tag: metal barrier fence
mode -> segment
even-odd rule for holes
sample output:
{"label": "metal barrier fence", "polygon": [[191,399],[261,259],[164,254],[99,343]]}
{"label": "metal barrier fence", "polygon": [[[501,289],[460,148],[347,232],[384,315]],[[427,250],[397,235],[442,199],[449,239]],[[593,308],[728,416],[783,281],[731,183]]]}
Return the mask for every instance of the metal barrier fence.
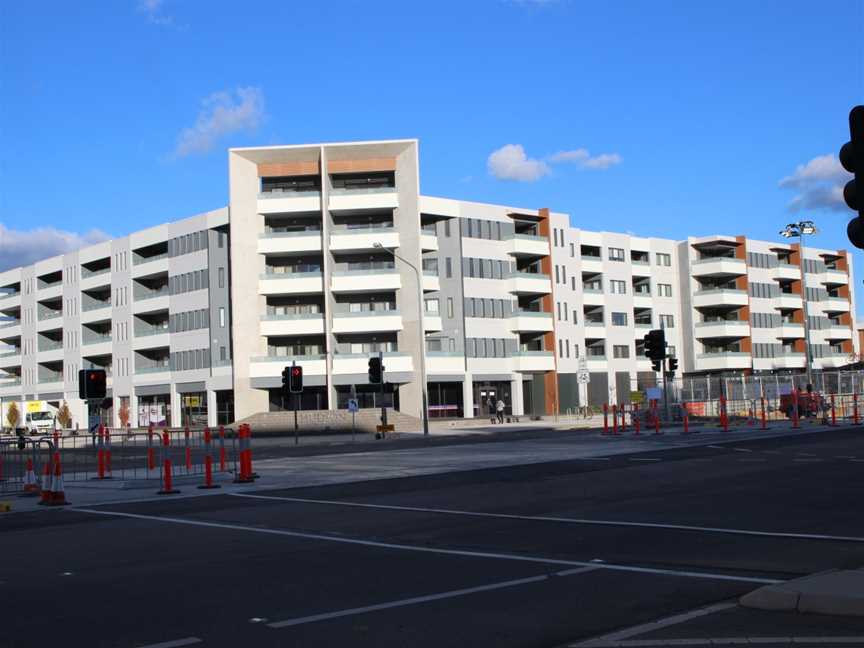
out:
{"label": "metal barrier fence", "polygon": [[172,485],[178,479],[188,482],[190,477],[197,477],[195,484],[213,488],[213,474],[233,473],[237,482],[248,482],[254,478],[251,465],[251,429],[246,424],[236,428],[221,426],[217,428],[100,428],[92,433],[76,434],[71,430],[58,431],[51,435],[31,436],[0,436],[0,493],[25,493],[29,471],[41,475],[56,463],[62,464],[62,476],[66,482],[115,479],[126,481],[141,480],[161,486],[160,491],[172,491]]}

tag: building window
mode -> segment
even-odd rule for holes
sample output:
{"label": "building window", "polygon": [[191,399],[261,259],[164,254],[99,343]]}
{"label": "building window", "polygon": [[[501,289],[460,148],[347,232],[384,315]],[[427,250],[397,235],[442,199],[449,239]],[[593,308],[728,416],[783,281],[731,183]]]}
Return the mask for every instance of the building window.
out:
{"label": "building window", "polygon": [[451,236],[450,229],[450,220],[445,220],[444,225],[444,233],[445,237],[449,238]]}
{"label": "building window", "polygon": [[451,319],[454,317],[454,311],[453,298],[448,296],[447,301],[447,317]]}
{"label": "building window", "polygon": [[610,289],[610,293],[615,294],[626,294],[626,282],[622,280],[610,280],[609,283]]}
{"label": "building window", "polygon": [[224,267],[219,267],[218,270],[218,287],[220,288],[224,288]]}
{"label": "building window", "polygon": [[613,326],[627,326],[627,313],[623,312],[612,312],[611,317],[611,321]]}
{"label": "building window", "polygon": [[452,278],[452,261],[451,257],[446,257],[445,262],[445,274],[446,278]]}
{"label": "building window", "polygon": [[574,243],[570,243],[569,248],[570,246],[570,256],[571,258],[575,258],[575,247]]}
{"label": "building window", "polygon": [[568,339],[565,341],[566,343],[565,347],[566,351],[566,357],[569,358],[570,356],[570,340]]}
{"label": "building window", "polygon": [[629,345],[613,345],[613,357],[617,359],[625,359],[630,357],[630,350]]}
{"label": "building window", "polygon": [[560,281],[559,267],[557,264],[555,267],[555,280],[556,284],[561,282]]}
{"label": "building window", "polygon": [[616,261],[623,262],[625,259],[625,253],[624,249],[611,247],[608,250],[608,257],[610,261]]}
{"label": "building window", "polygon": [[674,320],[673,315],[665,315],[661,314],[659,320],[661,329],[669,329],[674,328]]}
{"label": "building window", "polygon": [[656,253],[656,261],[657,265],[664,266],[668,267],[671,266],[671,255],[666,253]]}
{"label": "building window", "polygon": [[672,297],[672,288],[671,284],[666,284],[658,283],[658,295],[662,297]]}
{"label": "building window", "polygon": [[562,276],[562,282],[560,282],[564,285],[566,285],[567,281],[566,268],[565,264],[561,266]]}
{"label": "building window", "polygon": [[559,358],[563,358],[563,340],[561,339],[558,340],[559,346]]}
{"label": "building window", "polygon": [[425,312],[439,314],[439,299],[425,299]]}
{"label": "building window", "polygon": [[225,327],[225,308],[220,306],[219,311],[219,319],[220,327]]}

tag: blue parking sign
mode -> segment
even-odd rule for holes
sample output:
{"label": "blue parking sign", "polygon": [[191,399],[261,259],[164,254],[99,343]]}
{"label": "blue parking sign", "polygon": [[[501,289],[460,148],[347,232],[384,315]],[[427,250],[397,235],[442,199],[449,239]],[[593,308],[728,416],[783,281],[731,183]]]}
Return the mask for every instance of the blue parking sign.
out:
{"label": "blue parking sign", "polygon": [[359,407],[358,403],[356,399],[349,399],[347,405],[348,411],[352,412],[353,413],[358,411]]}

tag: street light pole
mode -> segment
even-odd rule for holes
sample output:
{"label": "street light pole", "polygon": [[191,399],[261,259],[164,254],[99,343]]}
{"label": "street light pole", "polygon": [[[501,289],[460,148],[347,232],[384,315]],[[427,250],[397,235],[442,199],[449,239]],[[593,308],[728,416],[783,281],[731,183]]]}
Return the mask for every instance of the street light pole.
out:
{"label": "street light pole", "polygon": [[380,242],[375,242],[372,247],[385,251],[390,254],[396,259],[400,260],[409,266],[414,272],[416,277],[418,297],[418,309],[419,315],[418,319],[420,354],[420,378],[421,384],[422,416],[423,434],[427,436],[429,435],[427,386],[425,350],[425,331],[423,319],[424,307],[422,284],[422,276],[419,270],[414,264],[400,256],[394,251],[383,246]]}
{"label": "street light pole", "polygon": [[788,224],[784,230],[779,233],[786,238],[795,237],[799,237],[799,268],[801,277],[803,318],[805,339],[805,357],[806,367],[805,371],[808,384],[812,384],[812,356],[808,310],[806,278],[804,258],[805,242],[805,235],[810,234],[815,234],[817,231],[815,225],[812,221],[798,221],[800,222]]}

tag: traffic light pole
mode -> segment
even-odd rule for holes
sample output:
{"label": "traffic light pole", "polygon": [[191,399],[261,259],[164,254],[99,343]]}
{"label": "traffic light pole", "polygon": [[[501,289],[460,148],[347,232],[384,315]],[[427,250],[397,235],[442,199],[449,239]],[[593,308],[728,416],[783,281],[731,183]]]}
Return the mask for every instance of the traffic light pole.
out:
{"label": "traffic light pole", "polygon": [[382,425],[387,426],[387,419],[386,404],[384,398],[386,381],[385,380],[385,368],[383,362],[383,352],[379,351],[379,361],[381,369],[380,395],[381,397],[381,417]]}
{"label": "traffic light pole", "polygon": [[[292,401],[294,412],[294,423],[295,441],[295,445],[299,445],[299,434],[298,417],[298,413],[297,394],[292,394]],[[296,364],[296,360],[292,362],[292,371]]]}

